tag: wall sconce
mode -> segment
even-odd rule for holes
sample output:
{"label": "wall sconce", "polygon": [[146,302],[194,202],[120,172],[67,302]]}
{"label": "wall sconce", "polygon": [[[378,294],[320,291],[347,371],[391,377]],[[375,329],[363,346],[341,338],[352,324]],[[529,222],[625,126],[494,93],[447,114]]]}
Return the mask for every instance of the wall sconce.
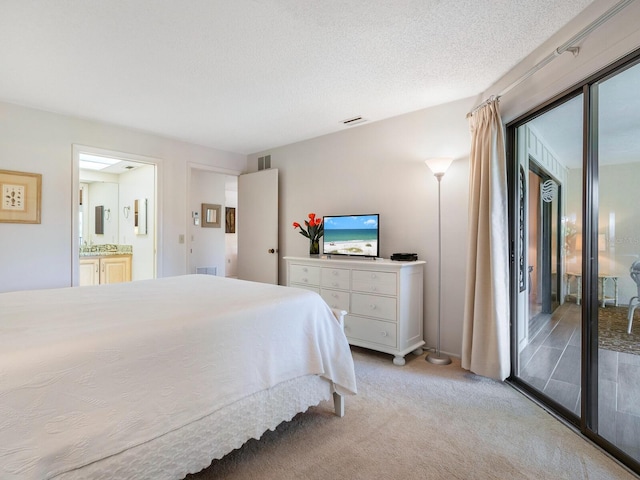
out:
{"label": "wall sconce", "polygon": [[131,207],[129,206],[124,206],[123,209],[123,214],[124,218],[128,219],[129,217]]}
{"label": "wall sconce", "polygon": [[110,209],[105,209],[104,212],[105,220],[108,221],[110,220]]}

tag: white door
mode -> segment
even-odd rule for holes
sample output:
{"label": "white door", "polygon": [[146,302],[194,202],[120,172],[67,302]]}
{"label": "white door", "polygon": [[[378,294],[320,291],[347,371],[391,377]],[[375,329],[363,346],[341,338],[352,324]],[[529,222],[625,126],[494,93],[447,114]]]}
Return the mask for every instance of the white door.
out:
{"label": "white door", "polygon": [[274,284],[278,283],[278,169],[267,169],[253,173],[240,175],[238,179],[238,205],[236,219],[238,243],[238,278],[248,280]]}

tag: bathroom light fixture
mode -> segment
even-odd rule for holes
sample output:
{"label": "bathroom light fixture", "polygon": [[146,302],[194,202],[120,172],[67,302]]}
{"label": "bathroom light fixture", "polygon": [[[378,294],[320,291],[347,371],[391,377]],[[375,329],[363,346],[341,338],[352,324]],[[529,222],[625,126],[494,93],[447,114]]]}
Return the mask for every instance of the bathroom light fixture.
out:
{"label": "bathroom light fixture", "polygon": [[119,159],[104,157],[96,155],[92,155],[84,153],[79,153],[79,168],[83,169],[94,170],[101,170],[121,162]]}

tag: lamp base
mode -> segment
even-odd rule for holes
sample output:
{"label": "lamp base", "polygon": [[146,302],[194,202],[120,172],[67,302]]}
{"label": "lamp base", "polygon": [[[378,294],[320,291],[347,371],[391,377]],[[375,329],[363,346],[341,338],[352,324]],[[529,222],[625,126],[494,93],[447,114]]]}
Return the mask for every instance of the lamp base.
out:
{"label": "lamp base", "polygon": [[426,360],[430,363],[437,365],[447,365],[451,363],[451,358],[446,355],[441,354],[441,353],[434,352],[427,355]]}

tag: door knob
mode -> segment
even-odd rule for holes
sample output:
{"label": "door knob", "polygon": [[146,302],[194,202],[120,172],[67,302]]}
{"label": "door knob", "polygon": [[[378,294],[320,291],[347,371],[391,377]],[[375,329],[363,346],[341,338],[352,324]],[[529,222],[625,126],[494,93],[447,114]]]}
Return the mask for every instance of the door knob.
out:
{"label": "door knob", "polygon": [[272,249],[268,249],[268,253],[272,254],[275,253],[275,249],[271,248]]}

